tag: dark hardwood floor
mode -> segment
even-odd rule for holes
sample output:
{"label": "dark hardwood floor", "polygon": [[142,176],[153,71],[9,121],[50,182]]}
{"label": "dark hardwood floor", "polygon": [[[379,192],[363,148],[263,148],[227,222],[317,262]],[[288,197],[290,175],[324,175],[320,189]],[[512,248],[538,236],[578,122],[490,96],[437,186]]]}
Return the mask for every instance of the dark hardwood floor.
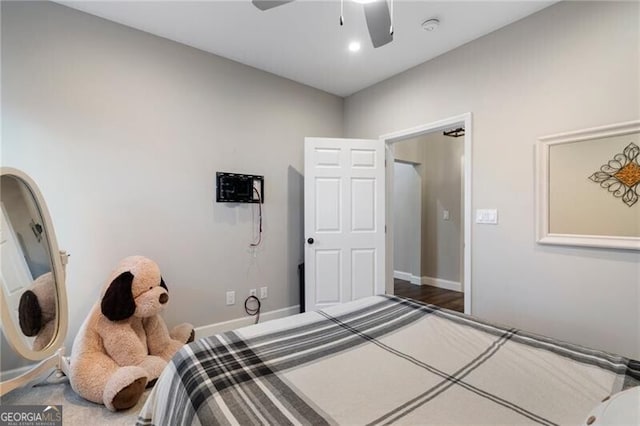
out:
{"label": "dark hardwood floor", "polygon": [[460,312],[464,312],[464,293],[426,285],[414,285],[407,281],[398,279],[394,279],[394,295],[415,299],[425,303],[436,305],[441,307]]}

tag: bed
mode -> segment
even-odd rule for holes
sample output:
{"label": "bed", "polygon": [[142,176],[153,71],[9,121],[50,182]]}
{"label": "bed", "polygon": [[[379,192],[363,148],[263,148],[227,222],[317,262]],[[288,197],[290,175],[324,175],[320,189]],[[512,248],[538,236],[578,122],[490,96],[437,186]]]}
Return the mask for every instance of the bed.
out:
{"label": "bed", "polygon": [[310,312],[239,329],[195,341],[178,352],[158,380],[139,416],[137,425],[292,424],[376,425],[381,424],[582,424],[592,409],[608,396],[640,384],[640,363],[626,358],[495,325],[469,316],[396,296],[374,296],[314,312]]}

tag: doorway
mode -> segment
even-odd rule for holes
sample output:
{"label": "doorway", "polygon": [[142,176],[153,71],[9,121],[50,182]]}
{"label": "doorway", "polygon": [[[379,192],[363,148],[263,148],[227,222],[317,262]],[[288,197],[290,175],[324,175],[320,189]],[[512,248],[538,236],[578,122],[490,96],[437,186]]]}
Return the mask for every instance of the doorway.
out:
{"label": "doorway", "polygon": [[[383,136],[386,146],[388,170],[386,182],[387,206],[387,265],[386,292],[414,298],[451,309],[471,314],[471,283],[470,276],[471,254],[471,113]],[[459,132],[450,133],[455,129],[463,129]],[[415,208],[416,203],[420,206],[420,212]]]}

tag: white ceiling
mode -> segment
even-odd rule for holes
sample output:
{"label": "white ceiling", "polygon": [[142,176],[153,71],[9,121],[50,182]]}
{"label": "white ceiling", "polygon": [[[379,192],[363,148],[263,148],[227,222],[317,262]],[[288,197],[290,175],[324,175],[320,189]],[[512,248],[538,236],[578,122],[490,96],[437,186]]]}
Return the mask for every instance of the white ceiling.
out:
{"label": "white ceiling", "polygon": [[[548,6],[555,1],[445,1],[441,2],[394,0],[394,41],[375,50],[372,46],[368,34],[362,5],[349,0],[344,1],[345,26],[339,26],[340,1],[320,1],[300,0],[266,11],[260,11],[248,0],[220,1],[177,1],[57,1],[67,6],[234,60],[340,96],[347,96],[511,23]],[[434,32],[423,31],[420,24],[428,18],[440,19],[440,27]],[[358,53],[349,52],[347,46],[351,40],[360,40],[362,47]]]}

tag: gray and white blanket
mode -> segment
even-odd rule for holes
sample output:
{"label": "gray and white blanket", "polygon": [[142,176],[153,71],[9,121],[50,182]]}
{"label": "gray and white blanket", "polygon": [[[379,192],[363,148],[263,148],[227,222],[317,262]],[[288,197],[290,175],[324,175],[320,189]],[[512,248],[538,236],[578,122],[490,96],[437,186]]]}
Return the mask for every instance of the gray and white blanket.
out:
{"label": "gray and white blanket", "polygon": [[195,341],[181,350],[163,372],[139,416],[137,425],[298,424],[378,425],[383,424],[580,424],[602,399],[625,388],[640,385],[640,362],[492,324],[462,314],[394,296],[375,296],[353,302],[244,328]]}

